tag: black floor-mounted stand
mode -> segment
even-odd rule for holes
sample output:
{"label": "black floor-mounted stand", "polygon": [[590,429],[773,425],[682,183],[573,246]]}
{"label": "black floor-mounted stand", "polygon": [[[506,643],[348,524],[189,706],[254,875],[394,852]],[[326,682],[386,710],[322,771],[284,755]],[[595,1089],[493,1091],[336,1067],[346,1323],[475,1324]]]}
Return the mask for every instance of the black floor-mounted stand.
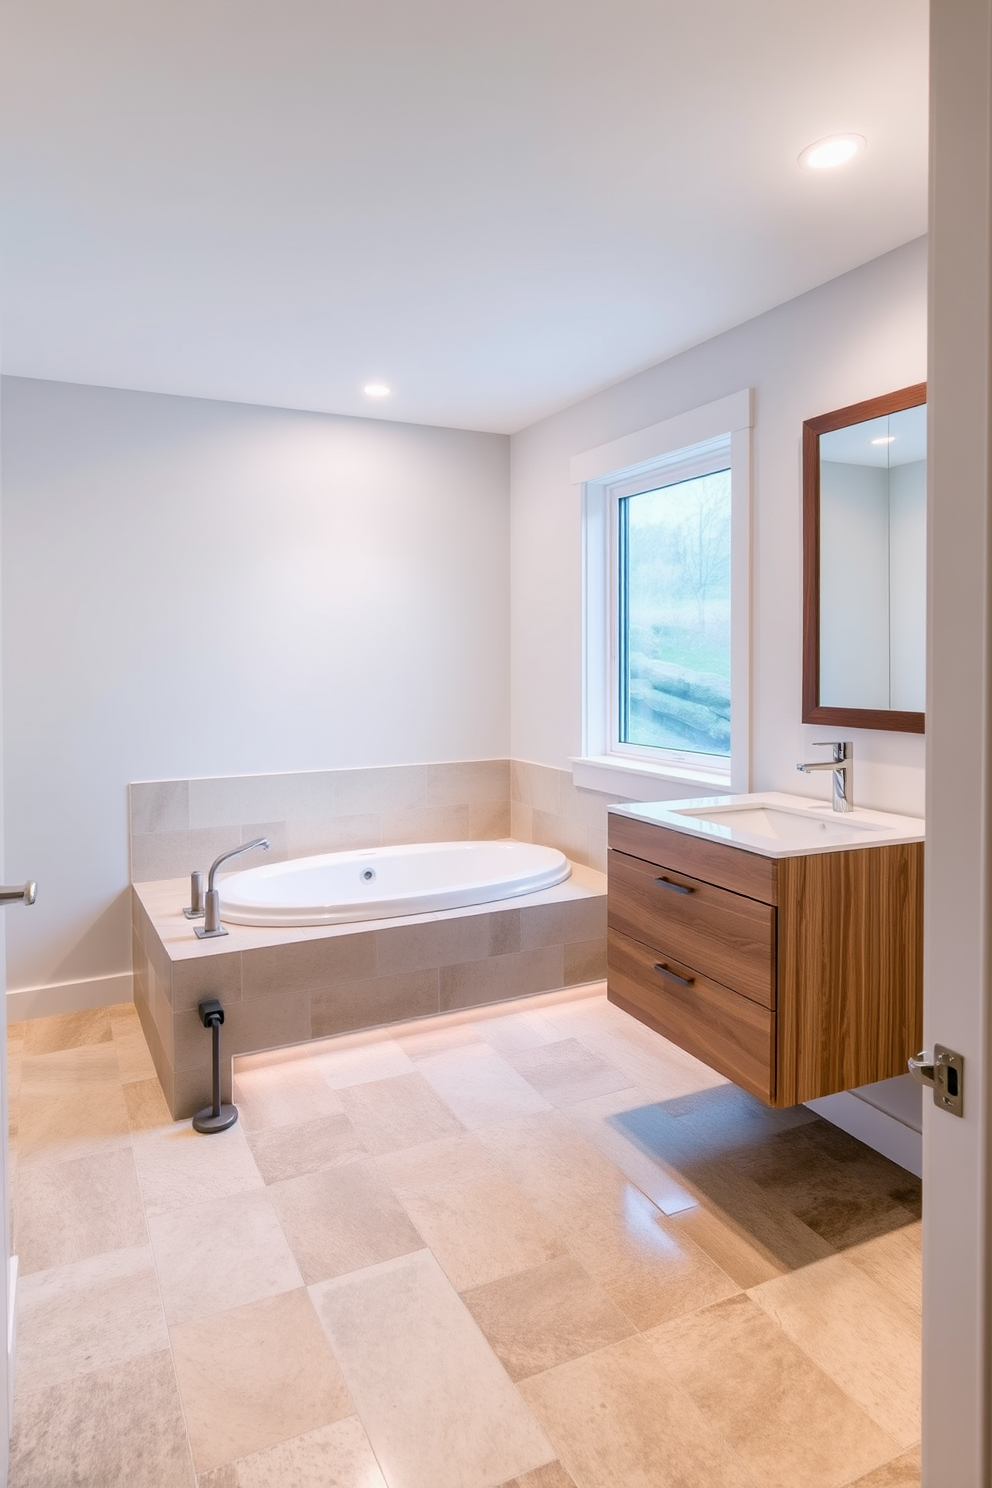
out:
{"label": "black floor-mounted stand", "polygon": [[225,1131],[238,1121],[238,1110],[233,1104],[221,1104],[220,1062],[220,1027],[224,1021],[224,1011],[218,999],[210,999],[199,1002],[198,1010],[203,1026],[212,1030],[212,1076],[213,1084],[212,1107],[203,1109],[195,1115],[192,1122],[193,1128],[200,1133],[208,1134]]}

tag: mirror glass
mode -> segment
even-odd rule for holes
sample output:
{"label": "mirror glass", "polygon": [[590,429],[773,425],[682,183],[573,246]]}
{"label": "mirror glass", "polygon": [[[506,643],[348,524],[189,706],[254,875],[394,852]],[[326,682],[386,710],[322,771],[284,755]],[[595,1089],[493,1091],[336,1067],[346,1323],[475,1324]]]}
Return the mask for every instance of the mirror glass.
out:
{"label": "mirror glass", "polygon": [[805,421],[804,430],[804,636],[803,721],[923,732],[925,699],[926,560],[926,388],[919,385]]}
{"label": "mirror glass", "polygon": [[923,711],[925,698],[926,555],[926,404],[820,435],[820,702],[822,706]]}

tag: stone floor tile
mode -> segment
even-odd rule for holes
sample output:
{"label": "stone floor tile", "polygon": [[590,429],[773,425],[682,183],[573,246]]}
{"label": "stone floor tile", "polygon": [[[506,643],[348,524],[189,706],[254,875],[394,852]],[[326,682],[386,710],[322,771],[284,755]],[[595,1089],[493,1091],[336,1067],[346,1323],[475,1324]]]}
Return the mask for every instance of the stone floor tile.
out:
{"label": "stone floor tile", "polygon": [[508,1059],[515,1069],[554,1106],[566,1106],[576,1102],[588,1100],[630,1087],[629,1079],[576,1039],[570,1038],[509,1055]]}
{"label": "stone floor tile", "polygon": [[209,1199],[219,1198],[263,1187],[264,1181],[251,1153],[244,1130],[240,1123],[220,1134],[202,1135],[194,1131],[188,1121],[134,1135],[133,1141],[134,1157],[146,1209],[149,1216]]}
{"label": "stone floor tile", "polygon": [[128,1145],[129,1131],[126,1107],[120,1085],[117,1056],[110,1040],[23,1059],[18,1108],[18,1151],[21,1162],[53,1162],[92,1155]]}
{"label": "stone floor tile", "polygon": [[351,1162],[367,1155],[348,1117],[340,1113],[298,1123],[245,1133],[260,1173],[267,1184]]}
{"label": "stone floor tile", "polygon": [[73,1377],[70,1381],[21,1394],[16,1403],[9,1479],[14,1488],[92,1488],[123,1484],[130,1488],[194,1488],[194,1474],[172,1360],[167,1350]]}
{"label": "stone floor tile", "polygon": [[330,1039],[314,1044],[311,1056],[315,1065],[328,1085],[337,1091],[351,1086],[381,1081],[414,1072],[416,1066],[406,1053],[392,1038],[384,1037],[373,1040],[363,1037],[361,1042]]}
{"label": "stone floor tile", "polygon": [[199,1488],[388,1488],[357,1416],[349,1417],[203,1474],[198,1479]]}
{"label": "stone floor tile", "polygon": [[307,1285],[422,1249],[425,1243],[388,1185],[370,1162],[360,1161],[273,1184],[267,1191]]}
{"label": "stone floor tile", "polygon": [[433,1252],[455,1289],[460,1292],[536,1266],[566,1252],[562,1238],[529,1204],[504,1176],[497,1174],[403,1195],[403,1205],[426,1244]]}
{"label": "stone floor tile", "polygon": [[264,1067],[236,1070],[234,1082],[234,1099],[246,1128],[252,1132],[299,1123],[341,1113],[343,1108],[340,1099],[329,1087],[311,1060],[297,1060]]}
{"label": "stone floor tile", "polygon": [[549,1102],[486,1043],[481,1040],[472,1046],[419,1060],[418,1071],[467,1129],[475,1129],[551,1109]]}
{"label": "stone floor tile", "polygon": [[201,1202],[149,1217],[148,1223],[166,1317],[170,1325],[181,1324],[302,1287],[302,1278],[271,1201],[270,1190],[262,1189]]}
{"label": "stone floor tile", "polygon": [[124,1149],[59,1163],[18,1167],[14,1214],[14,1246],[19,1256],[22,1275],[65,1265],[108,1251],[143,1246],[149,1241],[132,1152]]}
{"label": "stone floor tile", "polygon": [[614,1303],[571,1256],[565,1256],[463,1293],[463,1300],[512,1379],[519,1380],[592,1352],[633,1334],[635,1328]]}
{"label": "stone floor tile", "polygon": [[201,1473],[308,1433],[353,1414],[351,1399],[305,1290],[285,1293],[171,1329],[176,1369],[197,1471]]}
{"label": "stone floor tile", "polygon": [[63,1267],[22,1275],[17,1288],[17,1388],[20,1393],[57,1384],[79,1374],[87,1373],[168,1348],[169,1339],[150,1245],[104,1253]]}
{"label": "stone floor tile", "polygon": [[375,1159],[376,1168],[400,1197],[406,1194],[425,1192],[431,1189],[496,1175],[498,1170],[490,1155],[474,1135],[466,1133],[459,1136],[451,1137],[390,1153]]}
{"label": "stone floor tile", "polygon": [[130,1081],[122,1085],[130,1132],[153,1130],[171,1124],[172,1118],[157,1075],[147,1079]]}
{"label": "stone floor tile", "polygon": [[375,1156],[459,1134],[465,1129],[445,1103],[440,1100],[420,1073],[415,1073],[349,1086],[341,1090],[345,1110],[367,1150]]}
{"label": "stone floor tile", "polygon": [[397,1488],[464,1488],[467,1483],[499,1484],[555,1460],[556,1454],[433,1257],[425,1250],[311,1288],[312,1297],[387,1482]]}
{"label": "stone floor tile", "polygon": [[848,1488],[920,1488],[921,1478],[921,1449],[917,1446],[849,1485]]}
{"label": "stone floor tile", "polygon": [[29,1057],[98,1044],[108,1043],[112,1040],[111,1011],[109,1007],[100,1008],[29,1020],[24,1025],[24,1054]]}

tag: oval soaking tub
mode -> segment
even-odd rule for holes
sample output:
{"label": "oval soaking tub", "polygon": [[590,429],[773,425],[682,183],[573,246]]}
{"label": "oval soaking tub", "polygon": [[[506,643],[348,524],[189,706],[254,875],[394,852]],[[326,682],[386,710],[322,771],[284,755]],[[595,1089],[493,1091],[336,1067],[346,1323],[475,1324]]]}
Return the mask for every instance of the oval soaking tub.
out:
{"label": "oval soaking tub", "polygon": [[256,867],[219,880],[221,919],[233,924],[307,926],[396,917],[486,903],[542,890],[565,880],[572,870],[566,857],[557,850],[539,845],[507,841],[475,841],[418,844],[330,853]]}

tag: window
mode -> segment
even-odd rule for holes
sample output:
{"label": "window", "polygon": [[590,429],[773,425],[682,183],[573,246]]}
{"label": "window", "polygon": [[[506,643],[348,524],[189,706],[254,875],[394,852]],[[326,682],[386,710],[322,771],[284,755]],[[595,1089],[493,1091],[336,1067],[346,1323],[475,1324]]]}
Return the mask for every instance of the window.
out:
{"label": "window", "polygon": [[[585,558],[584,750],[572,764],[575,783],[644,799],[659,795],[658,775],[672,780],[671,796],[748,789],[749,616],[750,396],[747,392],[575,458],[572,469],[583,477]],[[653,458],[623,459],[653,450]]]}

